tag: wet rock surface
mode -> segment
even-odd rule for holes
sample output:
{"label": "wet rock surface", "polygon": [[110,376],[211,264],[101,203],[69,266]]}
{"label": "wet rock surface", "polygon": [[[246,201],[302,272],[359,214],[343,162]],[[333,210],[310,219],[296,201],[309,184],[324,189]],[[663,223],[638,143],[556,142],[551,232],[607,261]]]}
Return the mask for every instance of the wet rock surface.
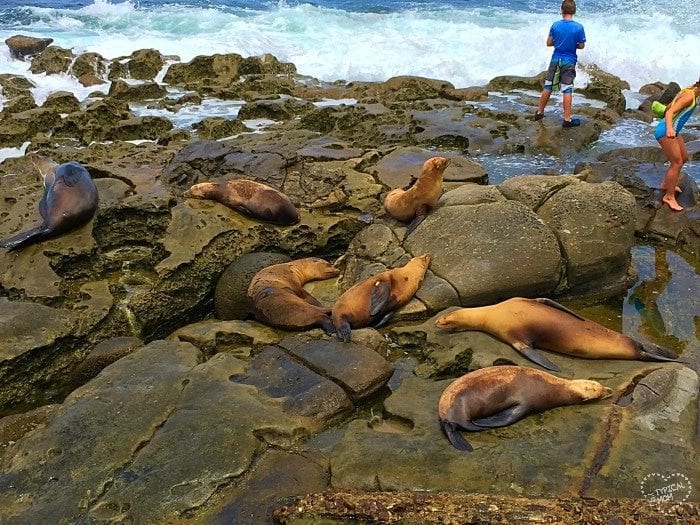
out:
{"label": "wet rock surface", "polygon": [[[541,78],[497,78],[488,86],[461,90],[442,80],[400,76],[381,83],[323,83],[296,75],[295,67],[269,56],[214,55],[185,62],[145,49],[112,61],[39,42],[31,71],[71,75],[103,86],[83,102],[66,93],[54,93],[38,106],[28,80],[18,76],[0,76],[6,102],[0,115],[0,146],[27,147],[58,162],[75,160],[86,166],[98,187],[100,203],[96,217],[83,227],[16,252],[0,252],[0,505],[0,519],[11,522],[266,523],[278,499],[327,489],[489,492],[472,507],[488,520],[538,519],[590,512],[599,518],[618,504],[632,524],[643,511],[605,498],[634,498],[645,509],[644,490],[671,475],[696,476],[697,345],[688,345],[679,364],[584,360],[552,354],[564,378],[593,378],[616,390],[612,400],[551,410],[508,427],[468,435],[476,450],[467,456],[451,449],[436,420],[436,401],[450,380],[471,370],[502,363],[531,364],[510,347],[481,332],[447,333],[435,329],[434,319],[447,308],[490,303],[516,294],[587,300],[619,296],[631,283],[634,234],[698,256],[697,186],[688,176],[682,179],[684,213],[673,214],[658,206],[658,183],[665,167],[658,151],[641,148],[602,154],[563,176],[523,175],[493,186],[473,154],[584,154],[601,133],[620,119],[622,81],[598,71],[586,96],[604,101],[607,107],[581,106],[584,123],[578,130],[562,130],[557,119],[529,120],[537,97],[521,89],[539,90]],[[355,282],[429,252],[434,260],[416,297],[380,329],[356,330],[347,345],[316,330],[293,334],[252,322],[244,293],[253,275],[266,265],[308,256],[325,257],[342,271],[340,278],[306,284],[306,289],[327,307]],[[183,198],[191,184],[233,178],[256,179],[289,195],[302,217],[295,226],[279,227],[253,219],[216,202]],[[406,226],[383,213],[385,192],[409,184],[425,159],[437,155],[450,157],[441,201],[403,242]],[[41,177],[26,157],[1,162],[0,237],[4,238],[40,222]],[[176,129],[168,117],[139,116],[138,105],[172,109],[213,99],[238,100],[239,114]],[[378,494],[368,500],[341,500],[353,519],[393,520],[404,494],[399,491],[390,504]],[[446,523],[454,506],[447,497],[413,495],[425,504],[415,518],[429,523],[428,504]],[[301,502],[276,517],[292,524],[316,512]],[[696,504],[658,507],[659,516],[697,516]],[[331,495],[329,520],[341,516],[339,499]],[[522,511],[523,498],[552,498]],[[177,101],[163,99],[166,89],[184,90]],[[496,90],[508,92],[514,102],[500,105]],[[270,121],[254,133],[249,118]],[[595,511],[581,496],[603,500]]]}

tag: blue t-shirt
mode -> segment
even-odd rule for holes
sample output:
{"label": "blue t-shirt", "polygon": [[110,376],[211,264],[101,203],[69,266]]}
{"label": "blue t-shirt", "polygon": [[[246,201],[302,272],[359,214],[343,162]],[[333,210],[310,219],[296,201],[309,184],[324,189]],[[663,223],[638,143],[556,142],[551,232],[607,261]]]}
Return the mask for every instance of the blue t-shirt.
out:
{"label": "blue t-shirt", "polygon": [[554,52],[551,60],[562,59],[575,64],[577,60],[577,45],[586,41],[584,29],[580,23],[570,19],[563,19],[554,23],[551,27],[549,35],[553,38],[554,46]]}

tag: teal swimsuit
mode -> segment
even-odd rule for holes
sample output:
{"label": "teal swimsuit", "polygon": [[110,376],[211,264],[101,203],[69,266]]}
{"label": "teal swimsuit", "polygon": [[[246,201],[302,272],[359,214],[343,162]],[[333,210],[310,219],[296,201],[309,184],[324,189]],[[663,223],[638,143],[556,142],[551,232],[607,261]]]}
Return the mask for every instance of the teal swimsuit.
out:
{"label": "teal swimsuit", "polygon": [[[698,104],[698,98],[693,97],[693,102],[688,107],[684,108],[673,117],[673,126],[677,134],[679,133],[694,111]],[[665,118],[662,118],[656,127],[654,135],[657,141],[666,136],[666,123]],[[687,90],[692,90],[692,88],[687,88],[682,90],[679,94]]]}

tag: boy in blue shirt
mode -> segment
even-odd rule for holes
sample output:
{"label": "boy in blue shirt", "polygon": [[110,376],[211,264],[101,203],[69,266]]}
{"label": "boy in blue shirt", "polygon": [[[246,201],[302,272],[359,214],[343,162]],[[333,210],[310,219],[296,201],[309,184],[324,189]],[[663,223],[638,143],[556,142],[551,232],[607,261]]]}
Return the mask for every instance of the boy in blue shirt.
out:
{"label": "boy in blue shirt", "polygon": [[580,119],[571,117],[573,83],[576,75],[575,68],[577,60],[577,49],[584,49],[586,39],[583,26],[579,23],[574,21],[573,17],[576,11],[576,5],[574,0],[563,0],[561,6],[562,20],[555,22],[551,27],[546,43],[548,47],[554,46],[554,50],[541,95],[538,109],[535,114],[534,120],[541,120],[544,115],[544,109],[551,95],[552,89],[559,86],[563,94],[563,119],[562,127],[568,128],[580,125]]}

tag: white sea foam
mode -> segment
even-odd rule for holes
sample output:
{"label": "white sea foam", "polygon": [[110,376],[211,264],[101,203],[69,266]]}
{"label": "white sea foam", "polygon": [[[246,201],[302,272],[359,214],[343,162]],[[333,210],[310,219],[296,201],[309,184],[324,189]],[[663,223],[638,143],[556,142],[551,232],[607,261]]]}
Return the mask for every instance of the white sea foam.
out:
{"label": "white sea foam", "polygon": [[[417,75],[448,80],[458,87],[484,84],[497,75],[535,75],[546,68],[552,51],[544,45],[549,26],[558,17],[556,12],[547,15],[490,8],[437,9],[430,12],[411,10],[389,13],[361,13],[330,9],[307,4],[287,5],[282,2],[270,11],[241,11],[186,7],[174,4],[161,6],[156,10],[141,9],[137,2],[110,3],[105,0],[97,0],[92,4],[76,11],[33,8],[37,20],[27,27],[0,30],[0,41],[18,32],[54,38],[56,45],[73,49],[76,53],[94,51],[108,58],[130,55],[135,49],[154,48],[187,61],[198,55],[235,52],[246,56],[272,53],[281,60],[293,62],[301,73],[328,81],[341,79],[380,81],[396,75]],[[695,82],[700,71],[700,34],[694,29],[657,13],[646,2],[635,7],[626,1],[627,9],[608,14],[581,16],[588,38],[587,46],[579,55],[581,64],[596,64],[628,81],[634,91],[647,82],[672,80],[684,85]],[[30,77],[41,89],[68,89],[83,97],[88,93],[67,78]],[[26,74],[28,64],[10,59],[6,46],[0,45],[0,73]],[[582,71],[575,82],[582,86],[587,80]]]}

